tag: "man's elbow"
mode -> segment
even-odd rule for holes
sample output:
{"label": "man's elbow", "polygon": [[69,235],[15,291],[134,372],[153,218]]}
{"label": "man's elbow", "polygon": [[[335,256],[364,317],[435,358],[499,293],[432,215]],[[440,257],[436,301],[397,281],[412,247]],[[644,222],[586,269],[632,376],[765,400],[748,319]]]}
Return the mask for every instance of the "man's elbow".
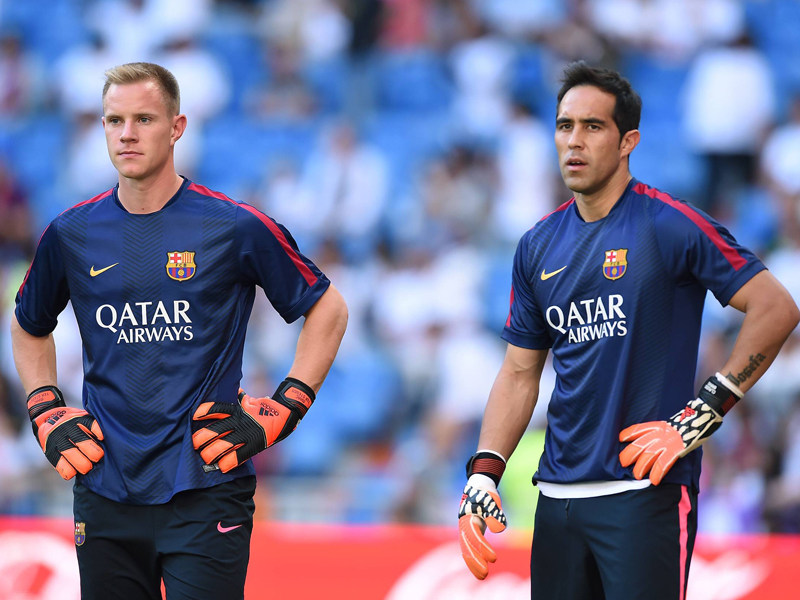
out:
{"label": "man's elbow", "polygon": [[340,338],[344,335],[347,325],[349,317],[349,311],[346,302],[340,292],[332,284],[312,309],[307,316],[307,318],[314,313],[318,313],[323,315],[329,329],[334,332],[338,333]]}
{"label": "man's elbow", "polygon": [[789,325],[789,333],[791,333],[797,326],[800,322],[800,310],[794,300],[790,299],[788,310],[787,321]]}
{"label": "man's elbow", "polygon": [[779,324],[780,328],[787,338],[791,334],[800,322],[800,310],[792,297],[787,291],[776,298],[774,305],[769,312],[770,316],[774,323]]}

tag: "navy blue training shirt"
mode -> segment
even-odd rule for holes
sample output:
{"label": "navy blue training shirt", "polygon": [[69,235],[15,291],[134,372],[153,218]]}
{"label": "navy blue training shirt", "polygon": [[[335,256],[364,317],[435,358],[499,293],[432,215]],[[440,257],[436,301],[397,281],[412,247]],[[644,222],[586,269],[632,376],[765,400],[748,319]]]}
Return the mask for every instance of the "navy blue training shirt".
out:
{"label": "navy blue training shirt", "polygon": [[[606,217],[593,223],[582,220],[573,198],[540,221],[521,238],[514,258],[510,313],[501,337],[515,346],[532,349],[552,349],[557,381],[548,406],[545,448],[534,480],[556,483],[632,480],[631,468],[623,469],[619,462],[619,431],[634,423],[668,419],[696,397],[695,378],[703,307],[707,289],[724,305],[752,276],[766,268],[759,259],[738,244],[725,228],[697,208],[633,179]],[[663,480],[698,487],[702,451],[696,450],[677,462]]]}
{"label": "navy blue training shirt", "polygon": [[180,189],[161,210],[150,214],[129,214],[120,203],[115,188],[68,209],[53,220],[42,235],[34,259],[16,298],[16,316],[23,330],[37,337],[53,332],[59,314],[71,300],[82,338],[84,372],[83,405],[98,421],[104,433],[105,458],[78,481],[96,493],[116,501],[135,504],[160,504],[182,490],[207,487],[255,472],[250,461],[228,473],[204,472],[202,459],[192,446],[191,416],[198,405],[206,401],[235,403],[241,375],[243,345],[257,285],[262,287],[274,309],[289,323],[308,312],[331,283],[298,249],[288,230],[256,209],[185,179]]}

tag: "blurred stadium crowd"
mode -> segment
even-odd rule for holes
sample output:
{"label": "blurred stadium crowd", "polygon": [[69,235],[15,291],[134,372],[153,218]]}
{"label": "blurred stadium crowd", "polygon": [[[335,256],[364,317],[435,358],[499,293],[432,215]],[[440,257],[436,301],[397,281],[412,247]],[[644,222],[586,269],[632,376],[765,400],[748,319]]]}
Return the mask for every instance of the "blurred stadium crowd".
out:
{"label": "blurred stadium crowd", "polygon": [[[255,458],[260,472],[258,514],[263,518],[305,521],[454,523],[465,459],[474,449],[482,409],[505,348],[499,337],[507,313],[511,262],[516,242],[539,218],[570,197],[560,180],[551,138],[561,67],[575,58],[619,69],[643,96],[642,141],[632,156],[633,176],[704,208],[759,254],[800,303],[800,1],[791,0],[171,0],[0,0],[0,513],[70,515],[70,492],[43,457],[31,436],[9,348],[8,325],[16,293],[41,231],[56,213],[115,185],[99,118],[103,70],[121,62],[150,59],[171,69],[180,81],[189,127],[175,154],[180,173],[236,199],[253,204],[284,224],[345,295],[352,315],[341,352],[313,410],[289,439]],[[705,532],[800,531],[800,340],[796,333],[771,369],[706,446],[699,528]],[[285,374],[299,327],[277,320],[261,297],[249,329],[243,385],[252,393],[269,393]],[[533,513],[528,500],[553,375],[548,370],[529,434],[500,490],[509,496],[511,526],[530,527]],[[698,375],[704,378],[724,363],[739,315],[709,298]],[[56,332],[60,384],[71,404],[80,403],[81,353],[74,320],[67,310]]]}

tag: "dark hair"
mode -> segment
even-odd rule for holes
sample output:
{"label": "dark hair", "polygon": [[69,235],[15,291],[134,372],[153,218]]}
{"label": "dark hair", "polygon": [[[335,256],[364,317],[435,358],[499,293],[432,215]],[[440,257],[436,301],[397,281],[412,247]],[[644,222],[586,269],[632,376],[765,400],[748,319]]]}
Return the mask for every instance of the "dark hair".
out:
{"label": "dark hair", "polygon": [[621,136],[631,130],[638,129],[640,120],[642,103],[640,96],[632,87],[629,81],[613,70],[589,66],[583,61],[579,61],[569,64],[563,71],[562,84],[557,97],[557,107],[559,106],[563,98],[571,88],[583,85],[588,85],[596,87],[614,96],[616,100],[613,115],[613,119],[617,126]]}
{"label": "dark hair", "polygon": [[151,80],[156,82],[161,89],[167,106],[168,112],[174,115],[178,114],[180,110],[180,94],[178,82],[170,71],[158,64],[143,62],[134,62],[113,67],[105,72],[105,82],[102,93],[103,100],[110,86],[114,84],[121,85]]}

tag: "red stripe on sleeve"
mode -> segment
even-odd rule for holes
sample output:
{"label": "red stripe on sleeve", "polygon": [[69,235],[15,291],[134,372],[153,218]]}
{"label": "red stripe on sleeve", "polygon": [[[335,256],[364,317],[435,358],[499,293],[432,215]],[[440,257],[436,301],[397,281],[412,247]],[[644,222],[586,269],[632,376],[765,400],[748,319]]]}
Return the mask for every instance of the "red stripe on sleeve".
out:
{"label": "red stripe on sleeve", "polygon": [[669,205],[679,211],[687,217],[701,229],[706,234],[735,270],[738,270],[747,264],[746,259],[740,255],[737,251],[726,242],[715,228],[704,218],[689,206],[675,200],[667,194],[649,187],[642,183],[638,183],[633,189],[634,192],[645,195],[659,200]]}
{"label": "red stripe on sleeve", "polygon": [[310,287],[313,286],[318,280],[316,276],[301,258],[297,252],[291,245],[284,234],[274,221],[253,207],[245,204],[239,203],[221,193],[210,190],[204,186],[194,183],[190,183],[188,189],[207,196],[233,203],[257,217],[270,231],[278,241],[283,249],[298,269]]}
{"label": "red stripe on sleeve", "polygon": [[506,327],[509,327],[511,324],[511,306],[513,305],[514,301],[514,290],[513,285],[512,285],[510,293],[509,308],[509,312],[506,323]]}

